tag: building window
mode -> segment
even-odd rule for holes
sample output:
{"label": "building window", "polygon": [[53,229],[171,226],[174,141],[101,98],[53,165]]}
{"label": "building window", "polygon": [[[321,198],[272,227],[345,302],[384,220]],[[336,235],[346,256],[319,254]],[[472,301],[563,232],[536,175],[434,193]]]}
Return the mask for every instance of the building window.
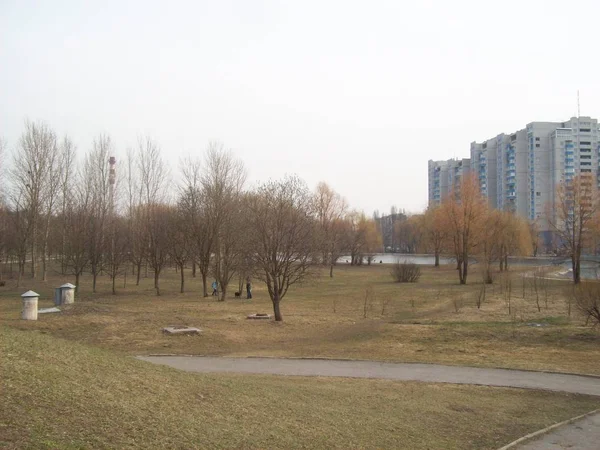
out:
{"label": "building window", "polygon": [[536,192],[536,196],[539,196],[537,197],[541,196],[541,192]]}
{"label": "building window", "polygon": [[541,138],[537,137],[536,136],[535,141],[540,141],[540,139]]}
{"label": "building window", "polygon": [[536,143],[536,148],[539,148],[540,146],[539,142],[537,145]]}
{"label": "building window", "polygon": [[580,132],[590,132],[591,130],[592,129],[586,128],[580,128]]}

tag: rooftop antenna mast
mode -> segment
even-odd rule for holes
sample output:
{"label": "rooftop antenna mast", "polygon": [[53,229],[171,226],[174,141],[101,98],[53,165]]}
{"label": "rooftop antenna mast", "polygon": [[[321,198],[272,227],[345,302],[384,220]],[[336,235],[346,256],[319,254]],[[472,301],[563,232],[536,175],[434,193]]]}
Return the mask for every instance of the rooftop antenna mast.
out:
{"label": "rooftop antenna mast", "polygon": [[577,116],[579,119],[580,115],[580,94],[578,89],[577,94]]}

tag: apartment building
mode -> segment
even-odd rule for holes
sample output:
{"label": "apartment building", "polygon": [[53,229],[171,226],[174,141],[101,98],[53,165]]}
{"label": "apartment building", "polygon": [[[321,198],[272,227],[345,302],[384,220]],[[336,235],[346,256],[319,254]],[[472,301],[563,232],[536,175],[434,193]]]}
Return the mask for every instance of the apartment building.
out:
{"label": "apartment building", "polygon": [[[481,191],[487,198],[491,207],[512,211],[531,221],[536,221],[541,231],[549,238],[550,227],[548,221],[554,213],[556,187],[563,181],[571,179],[576,175],[590,173],[600,182],[600,132],[597,119],[589,117],[574,117],[565,122],[534,122],[527,124],[525,128],[510,134],[501,133],[495,137],[479,143],[473,142],[470,148],[470,160],[460,160],[477,177]],[[449,172],[451,163],[456,164],[459,160],[429,161],[429,204],[438,204],[450,191],[453,185],[444,180],[445,173]]]}
{"label": "apartment building", "polygon": [[435,204],[439,205],[444,197],[454,188],[459,188],[461,178],[468,173],[470,173],[471,168],[469,158],[465,159],[452,159],[444,161],[435,161],[429,160],[428,164],[429,194],[429,205]]}

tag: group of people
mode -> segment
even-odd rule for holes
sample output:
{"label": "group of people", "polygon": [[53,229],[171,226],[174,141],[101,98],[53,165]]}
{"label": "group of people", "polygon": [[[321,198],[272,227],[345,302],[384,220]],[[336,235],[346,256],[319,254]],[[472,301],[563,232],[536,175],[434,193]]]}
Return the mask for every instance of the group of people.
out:
{"label": "group of people", "polygon": [[[246,281],[246,289],[247,299],[252,299],[252,285],[249,277]],[[212,290],[213,288],[212,296],[218,296],[218,284],[217,280],[216,280],[212,282]],[[236,292],[236,296],[238,295]]]}

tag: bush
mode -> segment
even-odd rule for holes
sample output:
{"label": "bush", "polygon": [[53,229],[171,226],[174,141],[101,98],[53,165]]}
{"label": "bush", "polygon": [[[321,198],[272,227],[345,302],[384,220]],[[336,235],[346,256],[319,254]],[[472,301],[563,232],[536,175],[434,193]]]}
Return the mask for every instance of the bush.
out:
{"label": "bush", "polygon": [[596,283],[591,283],[582,283],[574,290],[575,304],[580,313],[585,317],[587,325],[591,321],[594,326],[600,325],[600,286]]}
{"label": "bush", "polygon": [[420,267],[416,264],[412,263],[409,263],[405,261],[402,263],[399,261],[394,264],[394,265],[391,271],[392,276],[396,282],[404,283],[409,282],[417,282],[421,275]]}

